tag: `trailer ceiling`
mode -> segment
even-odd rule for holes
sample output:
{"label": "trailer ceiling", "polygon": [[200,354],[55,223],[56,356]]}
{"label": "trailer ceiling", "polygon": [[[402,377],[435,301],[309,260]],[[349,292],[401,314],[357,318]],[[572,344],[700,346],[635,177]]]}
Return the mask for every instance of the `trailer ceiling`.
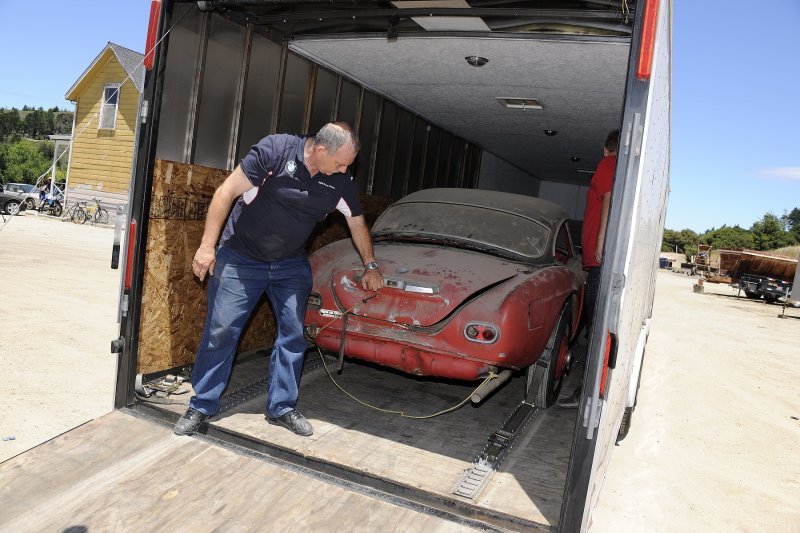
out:
{"label": "trailer ceiling", "polygon": [[[292,50],[355,80],[539,178],[585,186],[601,156],[606,134],[620,125],[635,2],[623,0],[563,1],[450,0],[410,1],[346,1],[220,0],[198,4],[205,8],[214,8],[243,24],[254,24],[257,30],[277,39],[288,39]],[[497,97],[537,99],[543,109],[518,109],[502,107]],[[464,60],[469,55],[489,59],[483,67],[473,67]],[[543,131],[553,130],[559,133],[549,137]]]}

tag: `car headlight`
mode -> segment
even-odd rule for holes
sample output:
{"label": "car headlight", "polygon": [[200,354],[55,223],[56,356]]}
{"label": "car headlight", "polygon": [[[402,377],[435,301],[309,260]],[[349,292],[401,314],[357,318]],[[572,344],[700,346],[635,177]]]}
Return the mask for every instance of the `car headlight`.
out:
{"label": "car headlight", "polygon": [[495,326],[489,323],[471,322],[464,327],[464,335],[469,341],[488,344],[496,342],[500,335],[499,329]]}

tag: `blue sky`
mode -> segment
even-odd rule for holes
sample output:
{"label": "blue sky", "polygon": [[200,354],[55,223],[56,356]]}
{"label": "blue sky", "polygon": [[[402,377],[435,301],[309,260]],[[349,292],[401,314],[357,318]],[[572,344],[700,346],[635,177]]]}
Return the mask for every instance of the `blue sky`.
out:
{"label": "blue sky", "polygon": [[[666,225],[670,229],[690,228],[698,232],[725,224],[748,228],[768,210],[779,216],[800,204],[800,106],[795,103],[800,87],[800,70],[796,56],[800,46],[800,0],[767,0],[755,3],[749,0],[708,0],[704,2],[674,0],[671,189]],[[82,0],[74,4],[47,0],[32,3],[19,0],[0,0],[0,19],[4,31],[0,32],[0,107],[34,106],[72,108],[63,96],[109,40],[143,53],[150,5],[149,0]]]}

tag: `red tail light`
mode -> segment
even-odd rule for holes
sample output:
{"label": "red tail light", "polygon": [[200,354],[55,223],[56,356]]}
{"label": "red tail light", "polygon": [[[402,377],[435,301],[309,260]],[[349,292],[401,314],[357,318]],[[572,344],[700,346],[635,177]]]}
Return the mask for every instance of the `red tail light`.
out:
{"label": "red tail light", "polygon": [[468,324],[464,329],[464,335],[469,341],[484,343],[493,343],[499,335],[499,332],[494,325],[489,324],[472,322]]}
{"label": "red tail light", "polygon": [[146,70],[151,70],[153,66],[154,56],[154,52],[161,9],[161,0],[151,0],[151,6],[145,50],[144,66]]}
{"label": "red tail light", "polygon": [[127,238],[128,240],[128,244],[126,256],[126,266],[125,273],[124,290],[128,291],[131,285],[132,269],[133,257],[136,234],[136,223],[135,219],[131,219],[129,226]]}
{"label": "red tail light", "polygon": [[600,384],[600,397],[604,397],[605,395],[606,386],[609,368],[613,368],[615,366],[612,361],[616,360],[615,352],[616,350],[616,339],[609,331],[607,334],[605,349],[604,360]]}
{"label": "red tail light", "polygon": [[659,0],[648,0],[645,7],[644,25],[642,35],[637,72],[637,78],[642,81],[649,80],[651,76],[655,38],[657,17],[659,9]]}

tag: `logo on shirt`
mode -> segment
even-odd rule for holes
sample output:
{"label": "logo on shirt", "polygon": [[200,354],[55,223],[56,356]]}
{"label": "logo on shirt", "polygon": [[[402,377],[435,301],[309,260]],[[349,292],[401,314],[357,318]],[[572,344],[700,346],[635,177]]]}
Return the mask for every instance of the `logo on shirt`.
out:
{"label": "logo on shirt", "polygon": [[336,189],[335,187],[327,183],[323,182],[319,181],[321,182],[317,182],[321,185],[334,190]]}
{"label": "logo on shirt", "polygon": [[286,170],[290,175],[294,175],[294,174],[297,169],[297,165],[295,161],[291,160],[287,162],[286,166]]}

